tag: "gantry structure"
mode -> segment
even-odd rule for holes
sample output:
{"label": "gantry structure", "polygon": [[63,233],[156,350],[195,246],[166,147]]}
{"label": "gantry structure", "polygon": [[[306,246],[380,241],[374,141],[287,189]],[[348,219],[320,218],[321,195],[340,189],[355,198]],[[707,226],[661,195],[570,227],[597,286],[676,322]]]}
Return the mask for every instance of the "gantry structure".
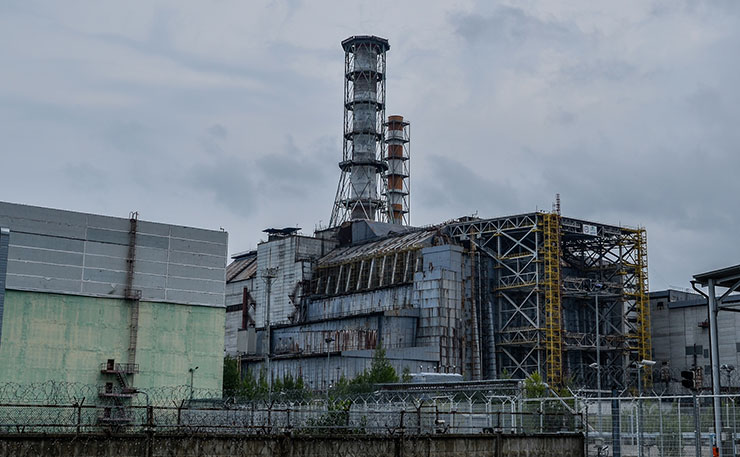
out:
{"label": "gantry structure", "polygon": [[[636,384],[637,362],[651,358],[650,322],[648,292],[646,230],[613,226],[564,217],[554,210],[492,219],[471,219],[448,224],[446,230],[448,235],[479,254],[479,270],[470,295],[478,297],[476,314],[483,317],[476,325],[489,327],[476,329],[482,337],[481,370],[485,378],[508,376],[519,379],[537,371],[555,388],[571,382],[575,385],[597,386],[597,373],[601,374],[601,386],[623,388]],[[650,383],[650,372],[643,371],[643,381]]]}

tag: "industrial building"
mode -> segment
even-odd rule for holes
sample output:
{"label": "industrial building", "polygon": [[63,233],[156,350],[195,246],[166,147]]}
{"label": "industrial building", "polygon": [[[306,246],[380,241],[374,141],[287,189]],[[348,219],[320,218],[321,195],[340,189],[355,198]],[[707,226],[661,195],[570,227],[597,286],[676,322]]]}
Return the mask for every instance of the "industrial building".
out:
{"label": "industrial building", "polygon": [[[706,298],[694,292],[670,289],[650,293],[650,303],[653,319],[652,323],[654,359],[657,363],[655,370],[655,386],[656,390],[674,393],[685,393],[679,382],[681,378],[680,373],[685,370],[695,370],[697,374],[698,384],[704,388],[711,387],[711,367],[709,317]],[[719,335],[719,365],[721,369],[721,383],[723,387],[740,388],[740,383],[736,369],[740,364],[740,314],[726,311],[718,321]],[[729,307],[740,305],[740,296],[730,296],[726,303]]]}
{"label": "industrial building", "polygon": [[88,404],[107,399],[122,400],[152,388],[193,384],[197,388],[220,390],[222,383],[224,314],[224,285],[228,233],[138,220],[136,213],[127,219],[0,202],[0,382],[26,385],[49,381],[100,386],[100,399],[87,399]]}
{"label": "industrial building", "polygon": [[636,382],[636,361],[652,358],[648,291],[646,231],[561,216],[558,202],[551,211],[490,218],[464,217],[428,227],[410,226],[410,123],[401,116],[386,117],[386,53],[391,47],[384,38],[357,35],[342,42],[345,58],[344,148],[339,166],[341,174],[329,227],[306,237],[295,228],[267,229],[268,239],[254,251],[236,255],[227,270],[226,352],[240,358],[244,371],[267,370],[272,379],[288,373],[302,376],[309,386],[323,390],[342,376],[351,378],[369,366],[374,349],[382,346],[397,371],[456,373],[471,381],[504,377],[521,378],[539,371],[551,385],[627,386]]}

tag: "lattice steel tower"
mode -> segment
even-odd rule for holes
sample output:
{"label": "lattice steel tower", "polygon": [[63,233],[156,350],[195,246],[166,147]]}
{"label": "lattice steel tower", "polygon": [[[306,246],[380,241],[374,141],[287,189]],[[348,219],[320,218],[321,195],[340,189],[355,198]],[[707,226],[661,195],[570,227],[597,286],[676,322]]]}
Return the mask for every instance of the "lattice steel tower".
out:
{"label": "lattice steel tower", "polygon": [[386,53],[390,48],[388,40],[374,36],[353,36],[341,42],[345,53],[343,156],[339,165],[341,173],[330,221],[330,227],[337,226],[348,220],[361,219],[387,221],[388,216],[382,194],[382,174],[389,167],[383,159],[385,108],[385,85]]}

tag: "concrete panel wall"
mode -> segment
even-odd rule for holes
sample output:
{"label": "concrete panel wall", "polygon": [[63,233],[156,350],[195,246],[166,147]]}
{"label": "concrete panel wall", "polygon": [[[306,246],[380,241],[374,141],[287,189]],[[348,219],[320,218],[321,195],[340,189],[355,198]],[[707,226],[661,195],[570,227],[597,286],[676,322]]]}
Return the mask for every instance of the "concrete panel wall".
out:
{"label": "concrete panel wall", "polygon": [[462,247],[446,245],[427,248],[422,250],[424,270],[415,274],[414,283],[414,299],[420,309],[420,317],[416,345],[436,348],[440,371],[447,373],[462,373],[461,345],[465,328],[462,310],[463,291],[462,286]]}
{"label": "concrete panel wall", "polygon": [[311,302],[307,311],[307,320],[328,319],[351,315],[397,309],[412,308],[413,285],[408,285],[401,286],[359,293],[332,297]]}
{"label": "concrete panel wall", "polygon": [[331,436],[297,436],[287,437],[283,435],[232,436],[211,434],[205,435],[192,434],[148,435],[131,433],[122,435],[98,434],[66,435],[0,435],[0,457],[17,457],[36,456],[42,452],[48,455],[71,455],[83,457],[118,455],[137,457],[188,457],[196,455],[207,455],[213,457],[228,457],[236,455],[247,457],[291,457],[358,456],[441,457],[550,457],[562,456],[584,457],[584,439],[582,434],[564,433],[545,435],[457,435],[393,436],[361,435]]}
{"label": "concrete panel wall", "polygon": [[299,236],[293,236],[260,244],[258,248],[258,264],[256,277],[253,286],[252,296],[256,302],[256,314],[255,318],[257,327],[264,327],[267,292],[264,277],[268,268],[277,268],[276,278],[272,282],[270,305],[270,322],[274,324],[281,323],[287,323],[295,315],[297,304],[291,298],[294,294],[296,298],[304,292],[296,287],[304,280],[310,279],[312,262],[318,259],[326,250],[327,241]]}
{"label": "concrete panel wall", "polygon": [[[416,324],[418,315],[398,316],[389,316],[381,314],[351,318],[345,318],[273,329],[271,334],[273,353],[278,354],[324,354],[328,351],[340,351],[374,349],[380,343],[385,349],[393,348],[410,347],[414,346],[415,340]],[[327,337],[334,340],[326,344]]]}
{"label": "concrete panel wall", "polygon": [[[6,333],[0,351],[0,383],[9,382],[24,384],[51,380],[91,384],[102,384],[99,365],[110,358],[124,363],[127,359],[130,305],[124,300],[8,290],[6,293],[4,327]],[[223,354],[224,308],[178,305],[150,302],[140,302],[137,360],[141,372],[133,378],[135,385],[141,389],[190,384],[188,368],[199,366],[193,381],[196,388],[221,389]]]}
{"label": "concrete panel wall", "polygon": [[[11,228],[6,289],[122,298],[125,290],[130,223],[128,219],[72,212],[0,202],[0,226]],[[137,225],[136,254],[133,287],[142,291],[142,300],[220,307],[224,307],[224,288],[228,233],[140,221]]]}
{"label": "concrete panel wall", "polygon": [[[359,351],[339,351],[321,356],[283,359],[277,358],[271,360],[271,370],[273,379],[281,379],[288,374],[294,377],[299,376],[303,378],[305,384],[311,389],[325,389],[328,385],[332,385],[343,376],[350,380],[365,370],[370,369],[374,352],[373,350],[363,350]],[[436,352],[426,350],[427,348],[386,349],[386,357],[394,368],[399,377],[406,368],[411,372],[433,371],[437,365]],[[254,375],[260,372],[264,365],[262,360],[243,362],[244,372],[248,371]]]}
{"label": "concrete panel wall", "polygon": [[230,312],[226,313],[225,323],[224,342],[225,353],[228,355],[233,356],[237,355],[237,333],[242,323],[242,311]]}

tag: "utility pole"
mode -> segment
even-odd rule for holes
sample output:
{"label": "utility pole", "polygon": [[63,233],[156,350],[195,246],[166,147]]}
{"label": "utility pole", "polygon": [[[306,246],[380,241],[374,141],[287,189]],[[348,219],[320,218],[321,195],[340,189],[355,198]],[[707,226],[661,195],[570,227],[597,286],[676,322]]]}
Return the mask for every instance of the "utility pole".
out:
{"label": "utility pole", "polygon": [[638,428],[638,457],[643,457],[643,427],[642,414],[643,416],[642,407],[642,389],[641,372],[644,367],[649,367],[652,369],[656,362],[652,360],[643,359],[641,362],[637,362],[636,364],[638,372],[637,371],[638,379],[638,423],[637,421]]}
{"label": "utility pole", "polygon": [[326,377],[326,394],[328,399],[329,395],[330,381],[329,379],[330,375],[330,354],[331,350],[330,345],[334,340],[333,336],[329,336],[325,338],[327,350],[327,354]]}
{"label": "utility pole", "polygon": [[267,267],[262,277],[266,285],[266,297],[265,320],[265,357],[266,373],[268,385],[268,395],[271,395],[272,384],[272,380],[270,364],[271,350],[271,340],[270,329],[271,325],[270,318],[270,307],[272,283],[277,275],[278,267]]}

